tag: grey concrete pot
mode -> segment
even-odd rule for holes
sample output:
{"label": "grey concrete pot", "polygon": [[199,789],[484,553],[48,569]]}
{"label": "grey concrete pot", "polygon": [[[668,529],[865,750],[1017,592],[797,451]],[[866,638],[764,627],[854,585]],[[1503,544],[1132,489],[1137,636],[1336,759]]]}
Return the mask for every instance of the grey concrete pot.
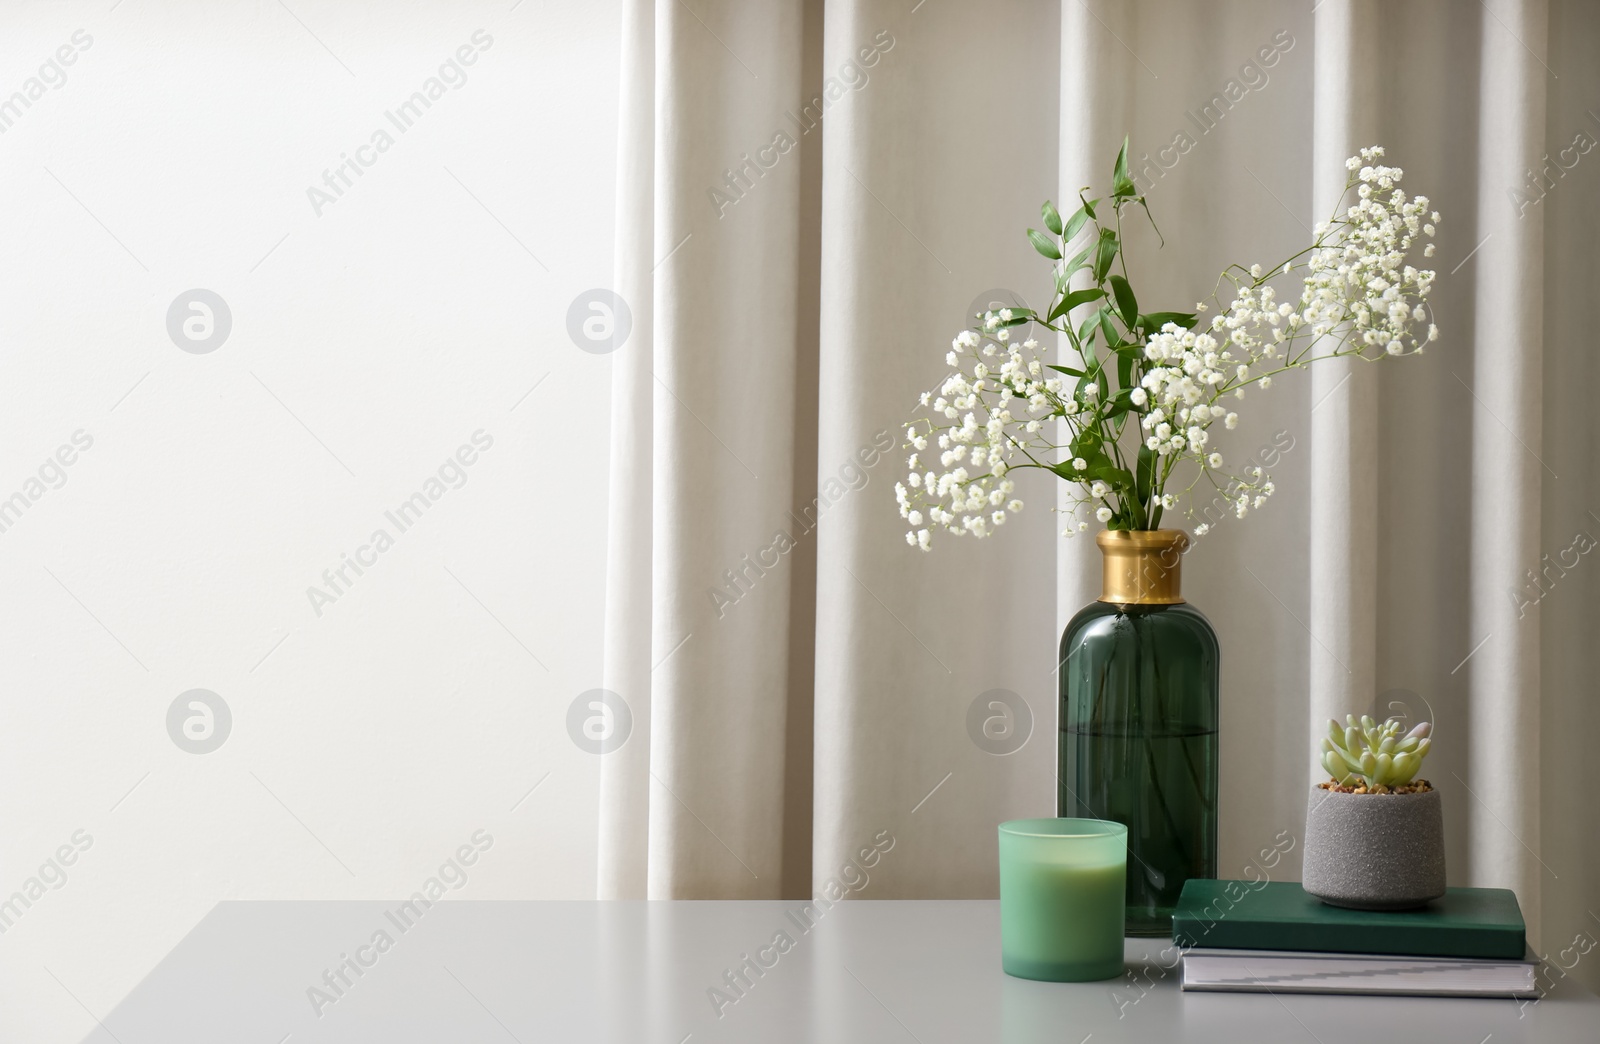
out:
{"label": "grey concrete pot", "polygon": [[1303,870],[1303,889],[1331,905],[1364,910],[1395,910],[1419,907],[1446,893],[1445,860],[1441,802],[1438,790],[1407,794],[1349,794],[1312,787],[1308,803]]}

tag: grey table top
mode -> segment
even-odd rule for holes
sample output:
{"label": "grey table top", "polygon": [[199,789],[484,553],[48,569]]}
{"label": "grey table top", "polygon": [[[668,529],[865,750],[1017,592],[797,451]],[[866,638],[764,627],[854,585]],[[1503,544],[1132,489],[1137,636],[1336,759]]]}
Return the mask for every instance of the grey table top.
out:
{"label": "grey table top", "polygon": [[[643,1044],[730,1042],[1027,1042],[1204,1041],[1345,1044],[1354,1039],[1503,1044],[1522,1041],[1600,1042],[1600,1001],[1567,978],[1538,1001],[1182,993],[1162,940],[1127,940],[1124,978],[1086,985],[1040,983],[1010,978],[1000,971],[997,903],[990,901],[850,901],[805,915],[802,902],[491,902],[449,900],[407,911],[398,902],[227,902],[216,907],[87,1039],[92,1044],[380,1042],[623,1042]],[[736,990],[727,980],[746,957],[767,967],[742,969],[750,985]]]}

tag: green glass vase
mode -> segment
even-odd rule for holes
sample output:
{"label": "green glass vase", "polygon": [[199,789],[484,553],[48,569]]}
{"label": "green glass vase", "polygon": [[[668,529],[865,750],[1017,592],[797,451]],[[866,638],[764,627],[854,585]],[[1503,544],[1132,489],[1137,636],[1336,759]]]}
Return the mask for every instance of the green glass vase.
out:
{"label": "green glass vase", "polygon": [[1181,559],[1188,537],[1176,530],[1102,532],[1098,539],[1104,558],[1103,596],[1076,614],[1063,633],[1059,653],[1058,816],[1110,820],[1128,826],[1126,924],[1129,935],[1170,936],[1172,913],[1186,879],[1217,877],[1217,750],[1219,651],[1214,631],[1202,613],[1182,600],[1179,583]]}

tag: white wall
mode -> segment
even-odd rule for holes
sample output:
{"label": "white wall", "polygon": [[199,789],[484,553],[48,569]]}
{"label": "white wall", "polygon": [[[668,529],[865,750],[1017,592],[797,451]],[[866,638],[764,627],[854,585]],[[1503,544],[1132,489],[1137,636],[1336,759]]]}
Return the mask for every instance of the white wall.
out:
{"label": "white wall", "polygon": [[[79,830],[78,850],[20,917],[0,912],[0,1002],[7,1041],[77,1041],[215,904],[228,898],[378,898],[410,893],[479,828],[496,839],[457,894],[471,899],[592,896],[596,763],[567,737],[567,706],[598,682],[609,357],[578,350],[565,319],[574,296],[611,279],[618,15],[616,3],[285,0],[8,3],[0,10],[0,101],[19,90],[63,44],[74,62],[0,133],[0,499],[21,491],[27,506],[0,538],[0,900],[27,885]],[[214,752],[190,754],[168,735],[168,706],[194,687],[215,691],[232,713],[232,731]],[[218,293],[233,317],[227,340],[203,355],[180,350],[168,332],[168,306],[193,287]],[[407,532],[384,518],[480,429],[494,442]],[[479,30],[491,41],[453,87],[402,135],[385,118]],[[318,215],[306,189],[382,126],[397,140]],[[383,527],[395,543],[317,615],[306,590]],[[27,487],[45,461],[80,430],[93,446],[74,457],[60,488]]]}

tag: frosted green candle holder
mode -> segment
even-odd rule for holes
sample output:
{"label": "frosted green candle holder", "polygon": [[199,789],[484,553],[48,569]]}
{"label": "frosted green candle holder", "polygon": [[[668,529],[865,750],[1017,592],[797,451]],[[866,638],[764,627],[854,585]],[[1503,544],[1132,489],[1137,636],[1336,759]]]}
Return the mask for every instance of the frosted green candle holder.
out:
{"label": "frosted green candle holder", "polygon": [[1123,824],[1092,819],[1042,818],[1010,821],[999,826],[999,849],[1002,967],[1006,973],[1020,978],[1061,982],[1096,981],[1123,975],[1127,847],[1127,828]]}

